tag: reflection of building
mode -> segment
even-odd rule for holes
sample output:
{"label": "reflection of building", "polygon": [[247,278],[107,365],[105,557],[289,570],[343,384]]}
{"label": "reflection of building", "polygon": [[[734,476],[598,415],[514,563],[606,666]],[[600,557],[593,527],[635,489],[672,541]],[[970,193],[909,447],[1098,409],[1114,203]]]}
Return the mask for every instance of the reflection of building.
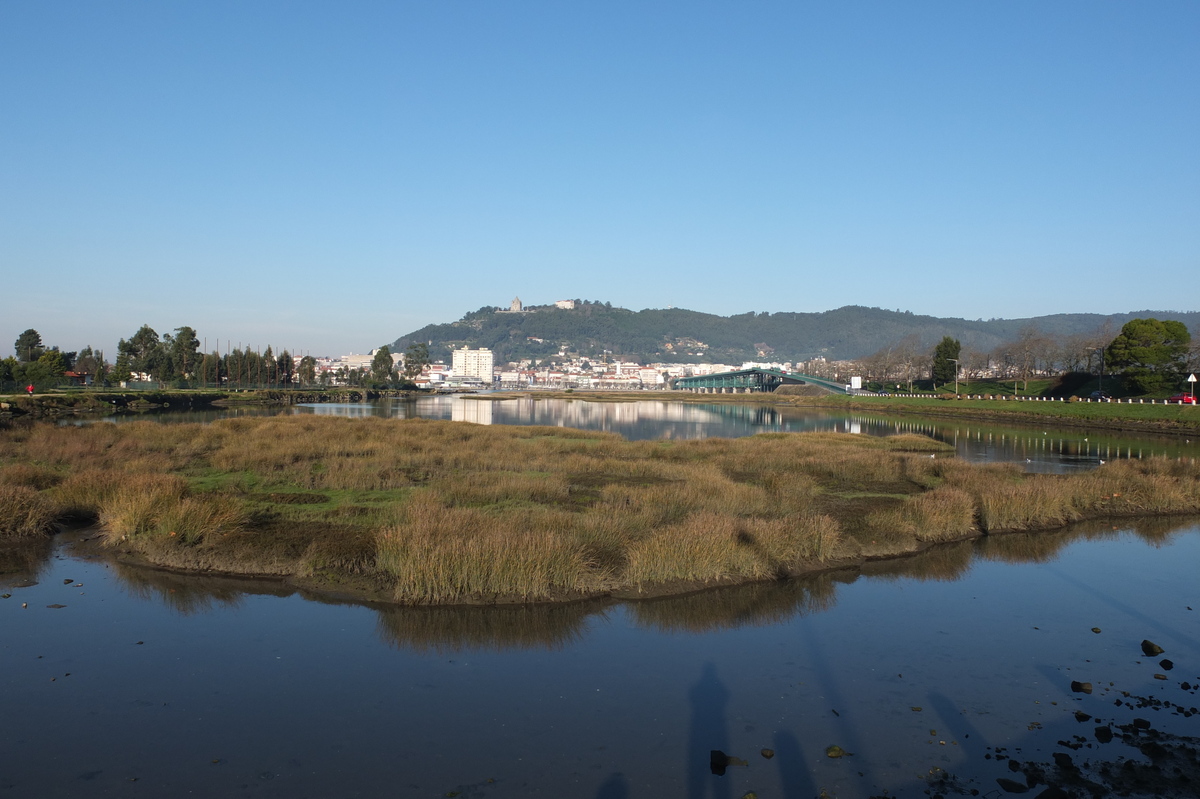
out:
{"label": "reflection of building", "polygon": [[458,378],[473,377],[480,379],[487,385],[491,385],[493,378],[493,354],[491,350],[482,348],[473,350],[465,348],[453,351],[452,370],[453,376]]}
{"label": "reflection of building", "polygon": [[474,400],[457,397],[451,407],[451,420],[458,422],[464,422],[487,425],[493,424],[493,410],[494,402],[486,400]]}

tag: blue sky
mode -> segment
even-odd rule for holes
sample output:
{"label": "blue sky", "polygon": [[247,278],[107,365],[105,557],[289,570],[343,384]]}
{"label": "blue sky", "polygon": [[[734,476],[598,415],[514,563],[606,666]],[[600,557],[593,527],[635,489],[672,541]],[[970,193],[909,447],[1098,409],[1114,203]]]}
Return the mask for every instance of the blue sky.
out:
{"label": "blue sky", "polygon": [[481,306],[583,297],[635,309],[674,306],[715,313],[821,311],[855,303],[943,316],[1016,318],[1052,313],[1200,309],[1200,6],[1194,2],[535,2],[317,2],[0,2],[0,351],[29,326],[66,350],[93,344],[115,355],[115,343],[146,322],[161,333],[188,324],[203,338],[328,354],[365,351],[430,322],[450,321]]}

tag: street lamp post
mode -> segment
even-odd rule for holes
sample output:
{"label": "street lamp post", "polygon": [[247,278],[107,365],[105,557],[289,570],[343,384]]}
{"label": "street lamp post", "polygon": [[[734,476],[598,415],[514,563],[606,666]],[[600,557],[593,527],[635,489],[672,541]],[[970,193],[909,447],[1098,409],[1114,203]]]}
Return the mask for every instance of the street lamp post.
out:
{"label": "street lamp post", "polygon": [[947,358],[946,361],[954,362],[956,366],[955,371],[955,393],[957,397],[958,391],[958,382],[959,360],[951,358]]}

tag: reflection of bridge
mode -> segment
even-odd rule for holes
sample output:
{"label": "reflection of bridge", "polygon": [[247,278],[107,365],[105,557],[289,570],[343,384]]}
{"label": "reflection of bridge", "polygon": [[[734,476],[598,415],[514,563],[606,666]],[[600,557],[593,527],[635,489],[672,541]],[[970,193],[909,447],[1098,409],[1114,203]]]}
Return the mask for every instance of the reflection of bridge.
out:
{"label": "reflection of bridge", "polygon": [[707,375],[680,378],[675,381],[675,389],[709,393],[771,392],[783,384],[807,384],[814,385],[834,393],[847,393],[846,385],[822,378],[798,373],[786,373],[779,370],[755,368]]}

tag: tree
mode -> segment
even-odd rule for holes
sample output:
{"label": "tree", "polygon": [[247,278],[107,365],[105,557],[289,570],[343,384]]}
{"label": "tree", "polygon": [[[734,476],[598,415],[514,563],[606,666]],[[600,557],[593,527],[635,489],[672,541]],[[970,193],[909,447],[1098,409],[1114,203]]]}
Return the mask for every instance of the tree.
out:
{"label": "tree", "polygon": [[185,326],[176,329],[176,336],[167,336],[164,343],[169,352],[171,376],[189,380],[197,368],[200,357],[199,353],[200,343],[193,328]]}
{"label": "tree", "polygon": [[316,360],[312,355],[307,355],[301,358],[298,368],[298,373],[299,379],[302,385],[312,385],[315,381]]}
{"label": "tree", "polygon": [[20,377],[22,383],[32,383],[40,390],[58,385],[64,373],[64,360],[61,353],[56,350],[47,350],[36,361],[22,365]]}
{"label": "tree", "polygon": [[14,382],[16,379],[16,372],[20,367],[19,361],[15,358],[11,356],[0,361],[0,388],[3,388],[6,383]]}
{"label": "tree", "polygon": [[406,351],[404,361],[404,372],[406,377],[411,380],[420,375],[425,366],[430,363],[430,359],[427,344],[423,342],[417,342],[410,345]]}
{"label": "tree", "polygon": [[129,340],[121,339],[118,344],[118,369],[114,369],[114,375],[119,370],[126,370],[131,373],[141,373],[157,379],[163,377],[163,369],[168,366],[168,359],[157,332],[147,325],[143,325]]}
{"label": "tree", "polygon": [[103,351],[95,351],[89,345],[80,350],[74,361],[75,371],[91,375],[94,385],[102,385],[106,377],[106,365],[104,361]]}
{"label": "tree", "polygon": [[1128,386],[1141,393],[1165,392],[1178,386],[1186,365],[1191,337],[1185,325],[1177,320],[1133,319],[1124,325],[1121,331],[1105,350],[1105,363],[1111,371],[1122,373]]}
{"label": "tree", "polygon": [[286,348],[276,359],[276,365],[278,377],[281,383],[291,385],[295,369],[295,363],[293,357]]}
{"label": "tree", "polygon": [[953,381],[957,373],[958,363],[954,362],[960,359],[961,345],[959,341],[946,335],[933,351],[932,376],[935,386],[939,383],[945,384]]}
{"label": "tree", "polygon": [[17,359],[22,362],[29,363],[37,360],[45,351],[40,335],[35,329],[28,329],[19,335],[14,344]]}
{"label": "tree", "polygon": [[371,376],[373,380],[379,383],[386,383],[390,382],[392,375],[394,366],[389,347],[385,345],[376,350],[371,365]]}

